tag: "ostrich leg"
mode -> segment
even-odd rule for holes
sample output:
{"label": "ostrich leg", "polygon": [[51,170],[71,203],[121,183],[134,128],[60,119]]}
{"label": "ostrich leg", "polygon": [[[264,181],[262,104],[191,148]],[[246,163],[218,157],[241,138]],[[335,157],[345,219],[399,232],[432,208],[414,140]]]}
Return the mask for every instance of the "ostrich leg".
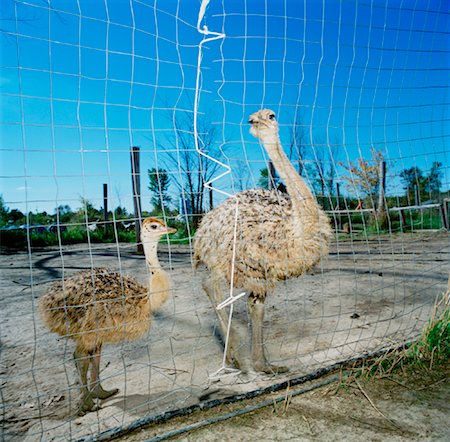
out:
{"label": "ostrich leg", "polygon": [[91,397],[94,398],[105,399],[114,395],[118,393],[119,389],[106,390],[101,386],[99,377],[100,371],[100,363],[101,349],[102,345],[98,344],[94,351],[92,355],[91,364]]}
{"label": "ostrich leg", "polygon": [[99,407],[94,403],[93,398],[88,388],[87,375],[88,370],[90,362],[91,356],[88,352],[82,350],[77,346],[73,354],[77,370],[80,377],[81,385],[81,399],[80,404],[78,410],[78,414],[81,416],[85,414],[90,411],[96,411]]}
{"label": "ostrich leg", "polygon": [[[218,317],[223,342],[225,343],[228,327],[229,316],[227,307],[217,311],[216,306],[224,300],[223,295],[226,291],[226,280],[222,277],[212,273],[203,279],[203,287],[211,302]],[[228,341],[228,345],[226,357],[226,362],[245,372],[247,372],[250,368],[250,361],[242,355],[242,350],[244,339],[240,334],[238,329],[231,324]]]}
{"label": "ostrich leg", "polygon": [[248,306],[251,323],[252,337],[252,354],[253,368],[257,371],[272,374],[283,373],[288,371],[287,367],[273,365],[268,362],[265,355],[263,339],[264,304],[266,296],[266,294],[258,295],[251,293],[248,298]]}

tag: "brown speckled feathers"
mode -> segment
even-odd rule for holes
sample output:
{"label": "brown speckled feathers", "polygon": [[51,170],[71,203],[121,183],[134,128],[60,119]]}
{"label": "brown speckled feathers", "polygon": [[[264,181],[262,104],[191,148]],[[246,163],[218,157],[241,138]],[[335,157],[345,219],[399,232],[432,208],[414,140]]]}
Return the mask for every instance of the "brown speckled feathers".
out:
{"label": "brown speckled feathers", "polygon": [[319,224],[316,220],[312,234],[307,229],[307,222],[304,231],[294,230],[291,222],[292,206],[290,197],[282,193],[260,189],[254,189],[241,192],[204,216],[195,238],[194,247],[195,253],[194,258],[197,263],[202,262],[211,270],[220,270],[230,282],[234,223],[237,197],[239,212],[238,216],[235,267],[235,286],[261,293],[273,288],[276,281],[301,274],[314,266],[323,255],[327,253],[331,230],[328,219],[318,205]]}
{"label": "brown speckled feathers", "polygon": [[147,269],[147,286],[143,285],[131,278],[109,269],[100,267],[84,270],[54,283],[40,300],[39,307],[42,319],[50,330],[66,338],[70,338],[75,341],[74,360],[80,382],[80,401],[77,412],[80,416],[99,409],[99,404],[95,401],[106,399],[118,393],[118,388],[108,390],[103,388],[100,382],[100,363],[103,344],[116,343],[139,338],[150,329],[152,313],[164,303],[169,296],[171,287],[169,275],[162,269],[157,256],[158,242],[162,236],[174,233],[176,229],[169,227],[161,220],[154,218],[147,218],[142,222],[141,235]]}
{"label": "brown speckled feathers", "polygon": [[261,141],[278,175],[286,187],[287,195],[273,191],[257,189],[240,192],[204,216],[195,236],[194,245],[194,259],[196,263],[203,262],[210,271],[203,280],[203,288],[215,307],[223,300],[225,282],[243,290],[248,294],[248,311],[251,324],[251,365],[242,350],[243,344],[241,332],[234,329],[225,309],[215,309],[223,338],[226,343],[226,361],[242,371],[253,370],[266,373],[285,373],[289,368],[270,364],[265,353],[263,336],[264,314],[264,305],[267,293],[275,287],[277,281],[301,275],[316,264],[327,252],[331,233],[330,223],[308,186],[292,165],[282,148],[279,137],[279,128],[273,110],[263,109],[249,115],[250,133]]}
{"label": "brown speckled feathers", "polygon": [[86,341],[86,346],[93,345],[94,341],[111,342],[117,342],[127,339],[133,339],[143,334],[150,327],[150,309],[148,289],[131,278],[105,268],[96,268],[76,273],[62,281],[55,282],[41,300],[40,305],[41,314],[50,330],[64,336]]}

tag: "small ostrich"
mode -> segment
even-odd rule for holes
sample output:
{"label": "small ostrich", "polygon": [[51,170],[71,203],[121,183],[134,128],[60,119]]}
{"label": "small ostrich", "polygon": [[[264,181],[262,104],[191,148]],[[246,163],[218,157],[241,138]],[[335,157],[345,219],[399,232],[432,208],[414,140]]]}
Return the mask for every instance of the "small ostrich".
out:
{"label": "small ostrich", "polygon": [[[143,221],[141,236],[149,275],[149,286],[144,286],[129,277],[105,268],[96,268],[79,272],[63,281],[55,282],[40,301],[40,312],[47,327],[60,335],[75,340],[76,346],[74,353],[75,364],[81,380],[81,402],[77,413],[81,415],[98,409],[93,399],[105,399],[117,393],[119,389],[106,390],[100,385],[99,372],[101,351],[103,343],[115,343],[139,338],[150,328],[151,314],[168,299],[170,288],[170,279],[166,272],[162,269],[157,256],[158,241],[162,236],[176,232],[176,229],[167,227],[162,221],[154,218],[148,218]],[[91,379],[90,386],[87,381],[89,365]]]}
{"label": "small ostrich", "polygon": [[[294,168],[281,147],[278,132],[278,125],[273,111],[264,109],[251,115],[249,121],[251,125],[250,133],[261,141],[286,187],[287,194],[263,189],[253,189],[240,192],[204,216],[195,236],[194,249],[194,261],[196,265],[202,261],[209,270],[209,275],[203,280],[203,286],[214,306],[224,299],[224,283],[230,284],[233,251],[235,247],[234,288],[243,288],[248,294],[248,307],[252,332],[251,353],[253,370],[266,373],[279,373],[287,371],[287,367],[277,367],[268,362],[264,352],[263,335],[264,303],[268,292],[274,289],[277,281],[301,275],[313,267],[328,252],[331,230],[328,218],[316,201],[305,182]],[[239,351],[241,346],[237,330],[230,330],[227,362],[246,372],[249,368]],[[229,315],[223,310],[217,310],[221,332],[225,336]],[[233,244],[236,204],[236,197],[238,202],[237,236],[235,246]]]}

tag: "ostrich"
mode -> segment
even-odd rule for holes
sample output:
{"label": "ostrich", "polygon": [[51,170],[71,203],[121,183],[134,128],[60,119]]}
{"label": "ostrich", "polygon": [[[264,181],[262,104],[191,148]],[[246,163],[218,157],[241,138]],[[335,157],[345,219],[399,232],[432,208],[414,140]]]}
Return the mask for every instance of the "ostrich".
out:
{"label": "ostrich", "polygon": [[[152,313],[167,300],[170,290],[170,280],[166,272],[162,269],[157,256],[157,247],[159,239],[164,235],[176,232],[176,229],[167,227],[162,221],[155,218],[148,218],[143,221],[141,236],[149,275],[149,286],[144,286],[129,277],[105,268],[96,268],[79,272],[63,281],[55,282],[40,301],[39,307],[44,322],[51,331],[72,339],[77,343],[74,353],[75,364],[81,381],[81,400],[78,410],[79,415],[98,409],[93,399],[105,399],[117,393],[119,389],[106,390],[100,385],[99,372],[101,351],[103,343],[115,343],[139,338],[149,329]],[[91,382],[87,381],[89,366]]]}
{"label": "ostrich", "polygon": [[[197,231],[194,244],[194,264],[204,263],[209,271],[202,285],[214,306],[223,300],[224,283],[231,283],[232,255],[235,247],[234,287],[244,289],[248,294],[248,308],[252,331],[251,350],[252,366],[255,371],[267,373],[281,373],[289,370],[285,367],[278,367],[269,363],[264,352],[263,335],[264,303],[268,292],[274,289],[277,281],[302,275],[316,264],[327,253],[332,231],[328,218],[316,201],[308,186],[294,168],[281,147],[278,132],[278,125],[273,111],[264,109],[250,115],[249,122],[251,126],[250,133],[262,142],[279,175],[286,185],[287,194],[263,189],[254,189],[242,191],[205,215]],[[246,372],[249,368],[240,354],[240,339],[236,331],[231,327],[226,358],[227,362]],[[228,316],[224,310],[216,310],[222,334],[226,335]],[[236,232],[236,244],[233,245],[236,204],[238,204],[238,214]]]}

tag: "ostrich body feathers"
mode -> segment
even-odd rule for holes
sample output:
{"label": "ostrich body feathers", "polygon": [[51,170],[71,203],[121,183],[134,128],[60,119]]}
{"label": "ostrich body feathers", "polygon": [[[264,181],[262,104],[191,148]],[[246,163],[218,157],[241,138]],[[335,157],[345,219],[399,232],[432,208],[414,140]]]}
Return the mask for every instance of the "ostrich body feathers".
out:
{"label": "ostrich body feathers", "polygon": [[[153,275],[151,295],[149,295],[149,288],[140,284],[132,278],[106,268],[96,268],[76,273],[62,281],[55,282],[41,299],[40,306],[41,314],[46,324],[50,330],[60,335],[74,339],[86,350],[92,349],[99,343],[115,343],[138,338],[148,331],[151,324],[151,312],[155,310],[166,300],[169,291],[167,275],[163,272]],[[158,286],[164,288],[158,291]]]}
{"label": "ostrich body feathers", "polygon": [[295,222],[292,216],[292,204],[289,195],[263,189],[253,189],[241,192],[205,215],[196,234],[194,245],[194,259],[197,264],[202,262],[212,271],[220,272],[230,283],[231,279],[236,199],[238,203],[237,232],[236,236],[234,286],[251,291],[256,295],[265,293],[274,288],[277,281],[300,275],[312,268],[327,253],[331,232],[330,224],[326,215],[314,200],[309,201],[309,210],[313,205],[315,216],[309,218],[307,214],[300,214],[301,223]]}

